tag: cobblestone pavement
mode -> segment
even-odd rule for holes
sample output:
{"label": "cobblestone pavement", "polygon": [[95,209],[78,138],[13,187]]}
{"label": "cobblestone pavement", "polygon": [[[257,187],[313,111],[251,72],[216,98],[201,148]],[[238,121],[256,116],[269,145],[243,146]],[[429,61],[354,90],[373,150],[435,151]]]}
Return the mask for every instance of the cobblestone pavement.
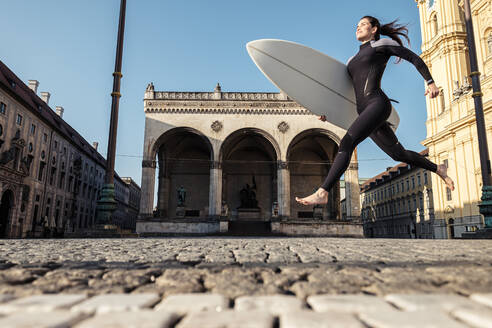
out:
{"label": "cobblestone pavement", "polygon": [[0,240],[0,327],[282,327],[492,327],[492,240],[407,240],[385,239],[311,238],[209,238],[86,239],[40,240]]}

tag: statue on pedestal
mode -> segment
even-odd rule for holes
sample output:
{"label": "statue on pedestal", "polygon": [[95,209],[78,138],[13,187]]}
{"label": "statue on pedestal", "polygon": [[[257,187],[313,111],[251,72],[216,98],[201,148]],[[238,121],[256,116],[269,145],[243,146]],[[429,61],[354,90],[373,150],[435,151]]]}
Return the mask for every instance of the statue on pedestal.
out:
{"label": "statue on pedestal", "polygon": [[177,189],[178,207],[184,206],[186,198],[186,190],[183,186],[179,186],[181,187]]}
{"label": "statue on pedestal", "polygon": [[240,196],[241,204],[239,208],[258,208],[258,202],[256,199],[256,183],[254,175],[253,178],[253,184],[251,187],[248,183],[240,192]]}

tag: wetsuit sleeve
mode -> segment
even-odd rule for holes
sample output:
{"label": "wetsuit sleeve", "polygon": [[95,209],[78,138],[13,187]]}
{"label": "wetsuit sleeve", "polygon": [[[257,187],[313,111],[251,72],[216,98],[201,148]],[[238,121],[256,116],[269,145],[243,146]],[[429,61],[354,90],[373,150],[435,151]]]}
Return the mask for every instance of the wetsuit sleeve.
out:
{"label": "wetsuit sleeve", "polygon": [[396,56],[401,58],[411,63],[415,66],[418,71],[426,81],[428,85],[435,82],[434,81],[428,68],[424,61],[416,54],[407,48],[403,46],[397,45],[383,45],[376,48],[376,51],[385,53],[390,56]]}

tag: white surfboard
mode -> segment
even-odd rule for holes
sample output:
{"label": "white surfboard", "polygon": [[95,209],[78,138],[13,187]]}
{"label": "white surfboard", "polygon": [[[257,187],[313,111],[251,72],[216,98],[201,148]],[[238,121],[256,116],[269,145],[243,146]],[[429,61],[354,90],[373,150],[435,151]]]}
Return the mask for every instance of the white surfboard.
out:
{"label": "white surfboard", "polygon": [[[295,101],[316,115],[326,115],[327,121],[344,129],[348,129],[357,116],[355,94],[352,81],[348,74],[346,65],[333,58],[311,48],[289,41],[270,39],[262,39],[249,42],[246,47],[249,54],[257,66],[270,81]],[[391,124],[393,130],[396,130],[399,123],[398,113],[393,109],[387,121]]]}

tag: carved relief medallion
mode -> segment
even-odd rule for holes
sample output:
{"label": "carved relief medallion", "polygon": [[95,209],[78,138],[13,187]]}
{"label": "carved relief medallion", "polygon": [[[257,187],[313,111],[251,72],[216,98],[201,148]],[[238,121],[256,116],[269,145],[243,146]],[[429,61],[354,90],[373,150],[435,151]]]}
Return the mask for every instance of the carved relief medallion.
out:
{"label": "carved relief medallion", "polygon": [[223,128],[223,124],[219,121],[218,120],[214,121],[211,125],[211,129],[216,132],[218,132]]}
{"label": "carved relief medallion", "polygon": [[286,133],[289,128],[289,126],[287,122],[283,121],[278,124],[278,128],[281,133]]}

